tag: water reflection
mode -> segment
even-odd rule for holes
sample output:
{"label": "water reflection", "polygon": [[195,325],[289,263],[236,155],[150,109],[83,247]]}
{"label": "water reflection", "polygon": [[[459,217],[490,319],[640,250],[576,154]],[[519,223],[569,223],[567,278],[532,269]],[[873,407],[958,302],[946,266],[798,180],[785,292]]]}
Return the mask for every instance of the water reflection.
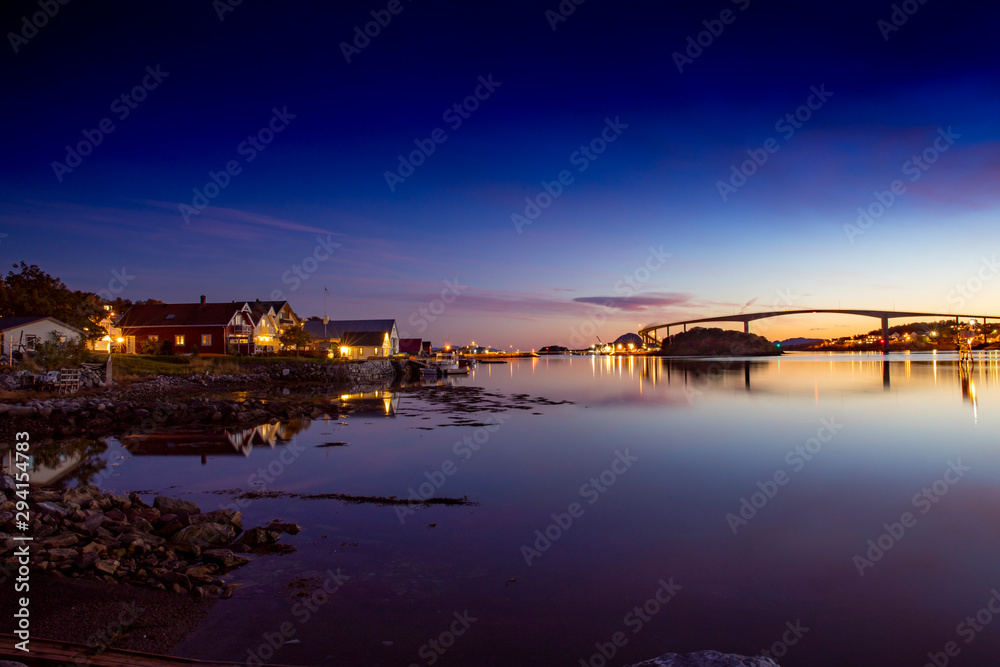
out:
{"label": "water reflection", "polygon": [[[104,472],[111,463],[104,455],[109,447],[105,442],[86,439],[41,443],[35,443],[29,451],[28,471],[31,483],[40,486],[63,486],[72,481],[79,484],[99,484]],[[3,471],[11,476],[22,471],[14,467],[17,461],[14,449],[5,449],[3,453]]]}
{"label": "water reflection", "polygon": [[[323,605],[314,622],[297,629],[302,643],[283,646],[282,661],[293,664],[408,664],[427,638],[442,631],[435,609],[489,609],[450,657],[457,664],[530,664],[567,664],[621,627],[622,613],[650,598],[660,578],[673,576],[686,587],[647,631],[630,638],[615,664],[634,662],[675,649],[712,647],[746,654],[772,644],[788,619],[816,620],[826,639],[799,643],[780,664],[831,667],[847,664],[914,665],[954,635],[955,624],[978,609],[1000,577],[1000,532],[993,530],[1000,496],[1000,415],[989,408],[1000,400],[1000,363],[993,352],[977,354],[974,366],[962,369],[955,354],[794,354],[778,359],[542,358],[481,367],[470,375],[414,384],[441,386],[477,385],[509,399],[500,407],[510,419],[492,432],[475,404],[462,403],[458,421],[447,391],[410,392],[401,406],[399,390],[373,387],[339,396],[350,409],[395,418],[313,423],[294,436],[298,460],[278,468],[289,431],[270,428],[229,431],[225,444],[230,453],[200,467],[190,443],[176,443],[167,457],[110,439],[106,451],[76,442],[49,458],[50,476],[69,482],[91,456],[104,463],[116,489],[173,489],[206,506],[221,502],[218,489],[255,489],[261,470],[277,469],[267,489],[299,493],[404,497],[422,484],[435,484],[434,496],[474,499],[476,507],[429,507],[403,522],[392,506],[339,504],[333,500],[258,499],[246,508],[245,523],[263,523],[277,516],[303,525],[295,553],[259,563],[241,606],[217,607],[195,634],[189,653],[208,659],[235,660],[288,613],[287,584],[299,574],[343,567],[358,584],[343,603]],[[599,478],[618,450],[629,451],[637,460],[529,570],[519,550],[580,495],[580,483]],[[906,511],[922,511],[911,500],[957,460],[973,469],[861,578],[851,561]],[[994,664],[1000,637],[985,632],[963,651],[964,664]],[[724,516],[769,487],[769,498],[736,535]],[[816,441],[823,419],[843,426],[834,439]],[[518,395],[573,401],[527,405]],[[779,488],[770,483],[780,470],[791,480]],[[466,436],[481,447],[464,458]],[[798,458],[802,446],[813,458]]]}
{"label": "water reflection", "polygon": [[[356,387],[352,392],[340,395],[340,400],[349,407],[351,413],[361,415],[379,415],[387,417],[394,417],[398,409],[400,397],[399,392],[393,389]],[[445,382],[444,378],[439,382]]]}
{"label": "water reflection", "polygon": [[230,455],[238,455],[249,456],[254,447],[268,447],[273,448],[278,444],[288,442],[305,427],[306,420],[291,420],[287,422],[268,424],[240,429],[228,429],[216,432],[194,431],[168,431],[129,435],[122,437],[121,441],[125,448],[134,456],[200,456],[203,464],[207,462],[207,456]]}
{"label": "water reflection", "polygon": [[975,384],[971,377],[972,373],[972,369],[966,364],[960,362],[959,366],[960,374],[960,384],[963,401],[971,404],[973,411],[973,416],[974,422],[978,420],[976,389]]}

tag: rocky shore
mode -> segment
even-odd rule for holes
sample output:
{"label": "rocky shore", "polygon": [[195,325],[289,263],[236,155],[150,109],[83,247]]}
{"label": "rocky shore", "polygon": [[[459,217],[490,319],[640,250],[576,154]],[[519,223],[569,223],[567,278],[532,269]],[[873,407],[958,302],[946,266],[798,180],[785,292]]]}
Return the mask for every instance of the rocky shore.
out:
{"label": "rocky shore", "polygon": [[[16,572],[23,563],[15,551],[20,544],[13,539],[14,534],[27,534],[33,538],[30,554],[30,571],[60,577],[99,579],[109,583],[123,583],[203,597],[230,597],[234,587],[226,584],[222,575],[252,560],[245,553],[274,550],[281,533],[295,534],[300,531],[298,525],[274,522],[267,526],[243,530],[241,512],[225,509],[202,513],[195,503],[159,495],[149,505],[135,492],[127,497],[104,492],[94,486],[73,487],[64,491],[46,490],[18,491],[13,478],[3,473],[0,479],[0,558],[6,572]],[[30,521],[26,529],[16,524],[17,503],[26,498]]]}
{"label": "rocky shore", "polygon": [[0,442],[10,442],[15,432],[28,430],[34,439],[76,437],[99,437],[104,435],[135,432],[148,432],[160,427],[208,426],[249,426],[298,418],[338,417],[339,407],[328,399],[330,393],[349,392],[352,386],[411,378],[415,372],[406,361],[378,360],[358,363],[330,364],[301,363],[250,367],[247,374],[218,376],[196,375],[185,377],[157,376],[119,388],[93,390],[76,395],[44,399],[32,398],[31,392],[19,392],[19,400],[0,403]]}
{"label": "rocky shore", "polygon": [[781,667],[768,657],[750,657],[734,654],[725,654],[715,651],[701,651],[694,653],[684,654],[668,653],[653,659],[634,664],[630,667]]}

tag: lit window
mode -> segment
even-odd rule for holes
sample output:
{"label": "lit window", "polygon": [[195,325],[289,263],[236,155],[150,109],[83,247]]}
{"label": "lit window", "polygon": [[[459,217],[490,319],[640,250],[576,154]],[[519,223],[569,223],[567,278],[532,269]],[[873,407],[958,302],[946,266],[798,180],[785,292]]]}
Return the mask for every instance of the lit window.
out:
{"label": "lit window", "polygon": [[148,340],[152,342],[157,342],[159,339],[158,335],[148,335]]}
{"label": "lit window", "polygon": [[32,334],[26,334],[25,337],[25,346],[28,351],[34,351],[37,338],[37,336]]}
{"label": "lit window", "polygon": [[211,335],[209,334],[205,334],[201,335],[201,345],[206,346],[210,346],[211,344]]}
{"label": "lit window", "polygon": [[176,335],[175,338],[175,345],[180,346],[184,346],[185,342],[185,336],[183,335]]}

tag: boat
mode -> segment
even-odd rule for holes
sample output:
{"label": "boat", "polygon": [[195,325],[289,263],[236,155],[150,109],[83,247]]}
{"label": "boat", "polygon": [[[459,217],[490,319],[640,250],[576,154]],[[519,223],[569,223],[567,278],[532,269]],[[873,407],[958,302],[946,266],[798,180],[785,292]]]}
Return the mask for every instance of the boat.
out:
{"label": "boat", "polygon": [[434,359],[426,362],[422,370],[422,374],[439,376],[443,375],[464,374],[469,374],[469,366],[460,366],[460,361],[454,352],[439,352]]}

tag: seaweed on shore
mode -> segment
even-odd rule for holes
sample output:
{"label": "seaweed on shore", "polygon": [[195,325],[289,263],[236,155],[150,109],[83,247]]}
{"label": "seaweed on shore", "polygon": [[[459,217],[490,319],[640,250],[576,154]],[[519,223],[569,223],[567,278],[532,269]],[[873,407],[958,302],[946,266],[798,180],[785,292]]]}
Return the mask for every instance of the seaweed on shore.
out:
{"label": "seaweed on shore", "polygon": [[374,504],[380,506],[396,506],[405,505],[430,506],[434,505],[457,506],[478,506],[480,503],[470,500],[467,495],[460,498],[445,497],[422,499],[407,499],[394,496],[366,496],[338,493],[324,493],[308,494],[271,490],[258,490],[246,491],[234,489],[210,492],[221,495],[231,495],[236,499],[244,499],[248,500],[282,498],[295,498],[305,500],[335,500],[349,504]]}

